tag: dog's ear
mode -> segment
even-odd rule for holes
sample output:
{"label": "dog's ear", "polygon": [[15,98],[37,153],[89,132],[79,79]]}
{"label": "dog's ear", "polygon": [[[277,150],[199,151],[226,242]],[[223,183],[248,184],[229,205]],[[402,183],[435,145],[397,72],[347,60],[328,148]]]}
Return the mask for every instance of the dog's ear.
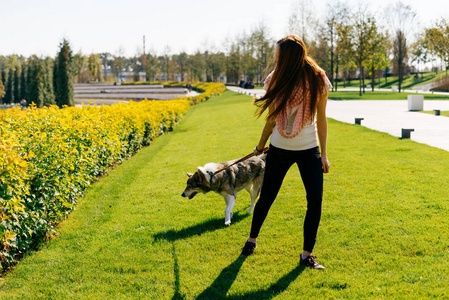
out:
{"label": "dog's ear", "polygon": [[193,176],[193,174],[191,173],[186,173],[189,178]]}
{"label": "dog's ear", "polygon": [[210,188],[210,184],[205,175],[200,169],[199,170],[198,168],[196,174],[197,172],[200,176],[201,182],[204,186],[206,186]]}

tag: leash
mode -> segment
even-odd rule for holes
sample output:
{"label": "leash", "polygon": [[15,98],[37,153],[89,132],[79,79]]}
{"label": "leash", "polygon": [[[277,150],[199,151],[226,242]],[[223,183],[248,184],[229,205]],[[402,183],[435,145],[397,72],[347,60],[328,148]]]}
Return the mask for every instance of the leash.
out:
{"label": "leash", "polygon": [[[210,172],[209,173],[211,176],[211,180],[212,178],[212,177],[220,172],[225,170],[231,167],[254,156],[255,156],[254,152],[252,152],[252,153],[245,156],[246,157],[241,158],[230,165],[222,169],[215,171],[214,173]],[[269,147],[265,147],[262,152],[262,154],[264,154],[268,151]]]}

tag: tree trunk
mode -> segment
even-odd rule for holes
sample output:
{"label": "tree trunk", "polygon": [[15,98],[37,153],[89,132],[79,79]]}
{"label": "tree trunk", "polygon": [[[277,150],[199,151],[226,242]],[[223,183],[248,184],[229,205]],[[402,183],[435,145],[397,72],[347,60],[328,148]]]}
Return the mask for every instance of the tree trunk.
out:
{"label": "tree trunk", "polygon": [[379,69],[378,72],[378,80],[379,90],[381,87],[380,79],[381,75],[381,69]]}
{"label": "tree trunk", "polygon": [[332,91],[334,91],[334,58],[333,47],[332,45],[331,52],[331,77]]}
{"label": "tree trunk", "polygon": [[359,63],[359,71],[360,69],[359,78],[359,95],[361,98],[362,94],[362,70],[361,63]]}
{"label": "tree trunk", "polygon": [[365,82],[364,78],[365,80],[364,73],[364,67],[362,67],[362,81],[363,85],[362,83],[363,89],[363,93],[365,93]]}
{"label": "tree trunk", "polygon": [[337,53],[336,60],[336,69],[335,76],[336,74],[335,79],[335,91],[337,91],[338,87],[338,80],[337,82],[338,76],[338,55]]}

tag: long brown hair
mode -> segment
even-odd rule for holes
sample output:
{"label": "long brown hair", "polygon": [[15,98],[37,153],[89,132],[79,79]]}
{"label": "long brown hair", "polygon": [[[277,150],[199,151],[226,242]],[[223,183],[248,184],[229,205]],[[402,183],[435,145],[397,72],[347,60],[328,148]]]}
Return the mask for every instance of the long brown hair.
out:
{"label": "long brown hair", "polygon": [[290,35],[281,39],[276,43],[278,54],[275,68],[270,81],[265,95],[254,102],[258,108],[255,116],[260,117],[269,108],[269,112],[267,119],[275,118],[281,112],[286,108],[288,100],[295,89],[301,86],[304,92],[304,97],[303,101],[311,101],[311,109],[310,114],[313,119],[320,94],[324,87],[323,71],[312,58],[308,57],[306,48],[302,39],[295,35]]}

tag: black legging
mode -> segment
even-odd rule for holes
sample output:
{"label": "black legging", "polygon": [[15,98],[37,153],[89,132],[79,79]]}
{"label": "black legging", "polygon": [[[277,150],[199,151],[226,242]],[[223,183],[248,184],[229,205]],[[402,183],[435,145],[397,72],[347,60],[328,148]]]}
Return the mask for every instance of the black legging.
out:
{"label": "black legging", "polygon": [[321,209],[323,190],[323,172],[319,147],[298,151],[293,151],[281,149],[270,145],[266,160],[265,174],[260,196],[255,208],[252,223],[250,237],[256,239],[267,214],[279,191],[285,176],[290,167],[295,163],[297,163],[307,195],[307,210],[304,225],[304,251],[312,252],[315,244],[317,232],[321,215]]}

